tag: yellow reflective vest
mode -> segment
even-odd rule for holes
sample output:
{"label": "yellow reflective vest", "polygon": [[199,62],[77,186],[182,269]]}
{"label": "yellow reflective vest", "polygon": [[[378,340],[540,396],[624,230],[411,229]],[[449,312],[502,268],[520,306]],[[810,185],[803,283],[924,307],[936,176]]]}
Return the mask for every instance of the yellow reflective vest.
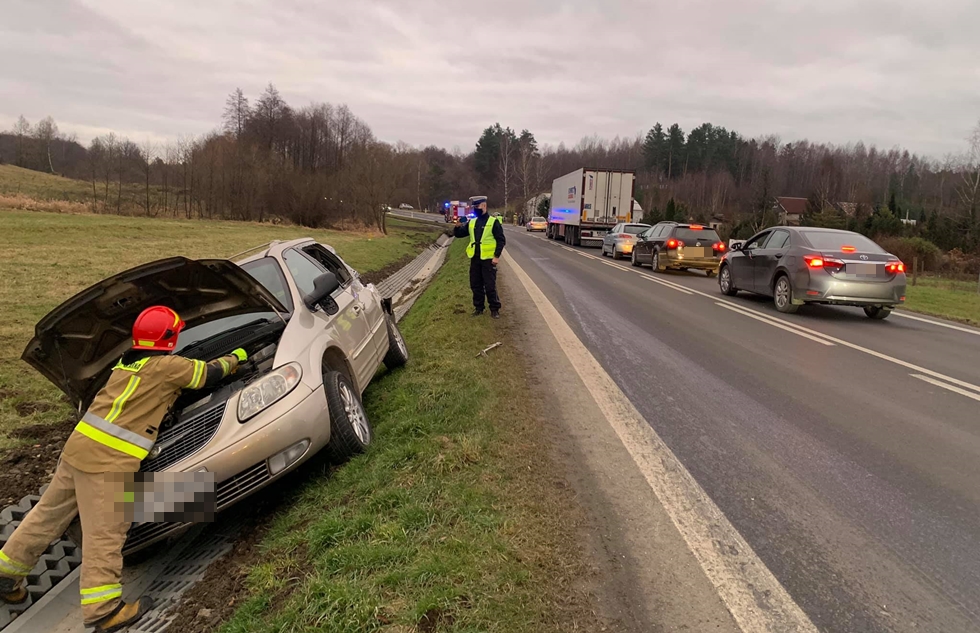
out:
{"label": "yellow reflective vest", "polygon": [[[492,231],[493,223],[501,221],[498,217],[490,215],[488,218],[483,231],[480,242],[480,255],[482,260],[487,260],[491,259],[495,256],[497,243]],[[468,258],[472,258],[475,253],[476,245],[475,230],[476,218],[469,221],[469,233],[470,241],[466,251]]]}

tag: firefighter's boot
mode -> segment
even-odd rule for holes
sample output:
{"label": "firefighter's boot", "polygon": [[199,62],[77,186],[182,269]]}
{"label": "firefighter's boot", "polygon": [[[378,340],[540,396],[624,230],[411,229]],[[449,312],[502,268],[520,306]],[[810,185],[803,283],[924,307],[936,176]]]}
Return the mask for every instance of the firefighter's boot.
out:
{"label": "firefighter's boot", "polygon": [[0,577],[0,600],[9,604],[21,604],[27,600],[28,593],[24,585],[23,581],[4,577]]}
{"label": "firefighter's boot", "polygon": [[121,601],[113,612],[97,621],[86,625],[94,628],[95,633],[107,633],[119,631],[135,623],[154,607],[154,602],[152,598],[144,596],[132,603],[125,603]]}

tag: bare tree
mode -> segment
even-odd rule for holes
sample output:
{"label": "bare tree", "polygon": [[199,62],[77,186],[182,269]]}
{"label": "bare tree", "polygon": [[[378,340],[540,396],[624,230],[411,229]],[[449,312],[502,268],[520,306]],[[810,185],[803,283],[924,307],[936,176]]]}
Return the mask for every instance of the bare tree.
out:
{"label": "bare tree", "polygon": [[151,201],[150,197],[151,183],[151,168],[155,155],[155,149],[153,144],[147,139],[144,143],[139,152],[140,166],[142,172],[144,183],[144,212],[147,216],[151,216]]}
{"label": "bare tree", "polygon": [[223,116],[224,129],[226,133],[232,134],[236,138],[241,138],[244,132],[247,121],[251,113],[249,104],[247,99],[240,88],[236,88],[228,97],[226,101],[226,106]]}
{"label": "bare tree", "polygon": [[37,141],[39,151],[41,152],[42,160],[46,162],[49,173],[55,173],[52,160],[51,151],[52,142],[59,137],[59,131],[57,125],[52,117],[48,116],[40,121],[35,127],[34,132],[34,137]]}
{"label": "bare tree", "polygon": [[535,163],[539,162],[540,156],[535,138],[526,128],[518,139],[517,146],[517,158],[516,165],[518,178],[522,187],[522,204],[526,204],[532,194],[536,194],[539,184],[536,180],[537,172]]}
{"label": "bare tree", "polygon": [[509,201],[511,181],[514,172],[513,159],[517,144],[517,141],[513,132],[510,128],[506,128],[500,136],[499,143],[499,173],[503,190],[504,208],[506,211],[509,207]]}
{"label": "bare tree", "polygon": [[24,116],[20,115],[12,130],[16,138],[15,145],[15,165],[25,167],[29,164],[28,151],[31,135],[31,126]]}
{"label": "bare tree", "polygon": [[959,197],[965,208],[969,224],[968,229],[974,241],[978,240],[978,211],[980,211],[980,121],[968,137],[969,146],[963,162],[962,182],[958,190]]}

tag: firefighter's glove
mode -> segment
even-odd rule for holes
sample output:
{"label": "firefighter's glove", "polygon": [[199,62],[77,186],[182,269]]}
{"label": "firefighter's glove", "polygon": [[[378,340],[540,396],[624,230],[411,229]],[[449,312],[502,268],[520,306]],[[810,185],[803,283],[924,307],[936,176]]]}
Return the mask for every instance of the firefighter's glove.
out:
{"label": "firefighter's glove", "polygon": [[239,349],[234,350],[231,354],[237,358],[239,363],[243,363],[248,360],[248,356],[246,351],[241,348],[237,348]]}

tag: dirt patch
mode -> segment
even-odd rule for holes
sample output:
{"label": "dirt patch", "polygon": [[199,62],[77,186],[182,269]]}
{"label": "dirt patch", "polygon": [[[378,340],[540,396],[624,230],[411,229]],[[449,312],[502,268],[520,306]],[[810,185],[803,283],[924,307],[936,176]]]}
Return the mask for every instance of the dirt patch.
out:
{"label": "dirt patch", "polygon": [[268,529],[268,522],[253,521],[246,527],[230,552],[210,565],[203,579],[192,587],[182,598],[176,619],[169,625],[169,630],[184,633],[209,633],[217,630],[236,610],[239,598],[247,595],[246,582],[250,569],[262,561],[259,545]]}
{"label": "dirt patch", "polygon": [[44,413],[53,410],[56,406],[49,403],[43,402],[23,402],[18,404],[14,407],[19,416],[26,417],[38,413]]}
{"label": "dirt patch", "polygon": [[417,255],[406,255],[398,260],[387,265],[378,270],[372,271],[361,275],[361,282],[366,285],[372,283],[377,284],[386,279],[414,260]]}
{"label": "dirt patch", "polygon": [[17,392],[7,389],[0,388],[0,401],[17,396],[18,394]]}
{"label": "dirt patch", "polygon": [[450,628],[455,620],[452,614],[438,607],[434,607],[429,609],[420,619],[418,623],[418,631],[421,633],[431,633],[440,628],[440,624],[444,624],[446,628]]}
{"label": "dirt patch", "polygon": [[[75,426],[75,420],[70,418],[56,424],[46,425],[33,425],[15,429],[9,436],[15,439],[30,440],[29,444],[13,448],[0,453],[0,508],[17,502],[28,494],[38,494],[40,487],[47,483],[57,464],[58,459],[66,441]],[[25,403],[35,405],[39,403]]]}

